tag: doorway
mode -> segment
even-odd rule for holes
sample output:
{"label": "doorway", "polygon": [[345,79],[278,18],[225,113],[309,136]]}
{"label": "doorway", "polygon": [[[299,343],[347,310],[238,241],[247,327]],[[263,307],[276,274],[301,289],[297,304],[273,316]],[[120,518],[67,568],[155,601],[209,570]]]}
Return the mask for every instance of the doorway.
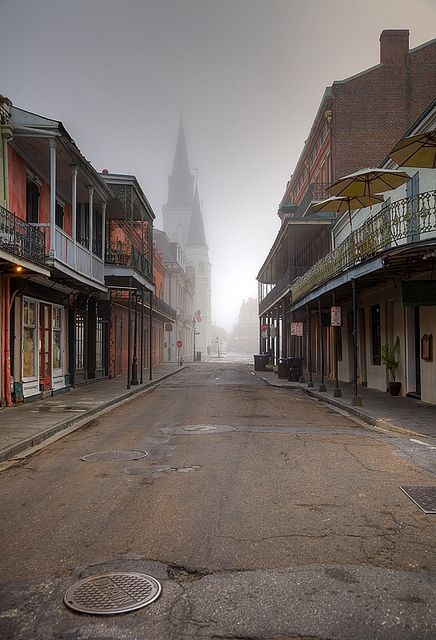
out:
{"label": "doorway", "polygon": [[39,324],[39,361],[40,383],[40,391],[47,391],[51,389],[52,383],[52,342],[51,338],[52,320],[52,310],[51,305],[40,303]]}

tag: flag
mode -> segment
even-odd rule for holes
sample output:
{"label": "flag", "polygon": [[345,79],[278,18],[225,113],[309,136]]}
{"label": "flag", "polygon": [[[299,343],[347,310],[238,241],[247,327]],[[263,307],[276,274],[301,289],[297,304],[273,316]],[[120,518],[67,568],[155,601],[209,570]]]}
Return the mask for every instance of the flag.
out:
{"label": "flag", "polygon": [[196,323],[200,323],[201,321],[201,310],[197,310],[194,314],[194,319]]}

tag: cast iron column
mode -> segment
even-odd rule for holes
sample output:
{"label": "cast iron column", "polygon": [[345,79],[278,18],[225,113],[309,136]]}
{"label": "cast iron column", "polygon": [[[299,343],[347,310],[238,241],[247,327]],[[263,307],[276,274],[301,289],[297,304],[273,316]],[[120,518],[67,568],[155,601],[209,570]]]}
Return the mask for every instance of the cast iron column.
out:
{"label": "cast iron column", "polygon": [[324,348],[323,335],[322,320],[321,301],[321,297],[318,300],[319,324],[320,346],[321,368],[321,383],[319,387],[319,392],[326,392],[326,387],[324,383]]}
{"label": "cast iron column", "polygon": [[[341,391],[339,387],[338,368],[338,328],[336,325],[333,329],[334,333],[334,366],[335,386],[333,394],[334,397],[342,397]],[[336,300],[335,293],[333,290],[332,295],[332,305],[336,308]]]}
{"label": "cast iron column", "polygon": [[311,324],[311,320],[310,309],[308,304],[306,304],[306,310],[308,325],[308,362],[309,378],[308,387],[313,388],[314,386],[312,374],[313,374],[312,369],[312,339]]}
{"label": "cast iron column", "polygon": [[352,313],[353,331],[353,391],[352,406],[362,406],[362,399],[358,396],[357,381],[357,303],[356,286],[354,278],[352,281],[352,304],[353,308]]}

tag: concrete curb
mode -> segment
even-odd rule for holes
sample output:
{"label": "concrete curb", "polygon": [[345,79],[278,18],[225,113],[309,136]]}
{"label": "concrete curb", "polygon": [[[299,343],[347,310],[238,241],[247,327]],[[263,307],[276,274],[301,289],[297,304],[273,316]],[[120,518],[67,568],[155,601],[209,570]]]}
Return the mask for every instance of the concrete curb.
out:
{"label": "concrete curb", "polygon": [[108,409],[129,400],[139,396],[143,393],[150,391],[162,381],[188,368],[190,365],[184,365],[156,379],[143,384],[120,395],[99,406],[94,408],[79,416],[74,416],[51,426],[46,429],[15,444],[0,450],[0,462],[6,461],[28,449],[31,449],[49,439],[53,436],[63,431],[69,431],[76,423],[78,428],[83,427]]}
{"label": "concrete curb", "polygon": [[275,388],[299,390],[313,398],[342,410],[364,422],[370,425],[386,431],[390,431],[404,435],[424,437],[424,434],[398,426],[386,420],[376,418],[361,410],[355,408],[323,393],[315,391],[309,388],[305,388],[299,385],[276,385],[255,372],[255,375],[269,385]]}

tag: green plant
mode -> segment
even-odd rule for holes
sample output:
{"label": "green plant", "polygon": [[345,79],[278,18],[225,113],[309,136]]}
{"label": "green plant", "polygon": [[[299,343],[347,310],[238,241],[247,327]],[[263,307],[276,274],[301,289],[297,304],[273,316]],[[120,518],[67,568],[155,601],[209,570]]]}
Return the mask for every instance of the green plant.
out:
{"label": "green plant", "polygon": [[390,373],[394,382],[396,381],[396,372],[398,368],[400,360],[400,342],[398,336],[394,345],[388,344],[383,345],[381,349],[381,360],[382,362]]}

